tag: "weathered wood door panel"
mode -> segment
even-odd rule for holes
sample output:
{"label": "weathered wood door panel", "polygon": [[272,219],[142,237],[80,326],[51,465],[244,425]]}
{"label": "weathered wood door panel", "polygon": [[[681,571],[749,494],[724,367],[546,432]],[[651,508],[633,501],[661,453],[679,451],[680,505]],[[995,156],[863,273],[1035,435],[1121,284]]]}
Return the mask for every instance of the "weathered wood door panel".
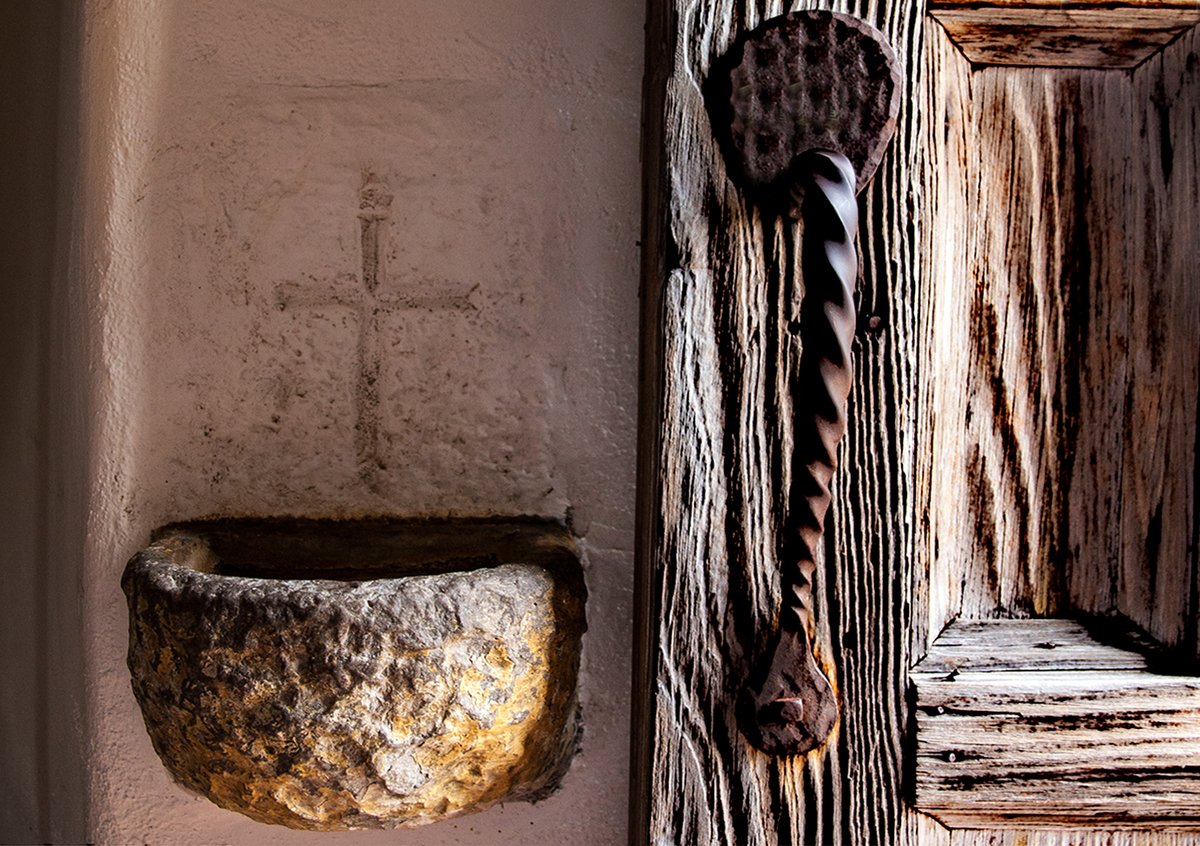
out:
{"label": "weathered wood door panel", "polygon": [[[780,288],[778,261],[786,236],[780,221],[764,221],[727,179],[698,88],[708,68],[738,31],[784,11],[780,4],[653,3],[649,41],[646,161],[651,182],[646,231],[644,460],[641,544],[648,630],[647,676],[637,697],[652,704],[640,773],[647,780],[634,786],[635,836],[657,844],[897,842],[902,828],[902,739],[916,553],[915,453],[918,391],[915,357],[920,259],[917,233],[923,129],[918,111],[906,105],[893,148],[862,200],[860,306],[864,329],[856,341],[857,371],[844,450],[831,525],[836,551],[816,575],[818,650],[842,697],[843,717],[827,748],[797,760],[775,760],[750,749],[738,731],[732,706],[751,654],[768,637],[779,598],[773,555],[785,495],[780,444],[788,429],[779,331],[787,310],[769,293]],[[905,66],[908,105],[919,100],[924,12],[919,2],[838,4],[831,8],[863,16],[888,36]]]}
{"label": "weathered wood door panel", "polygon": [[783,383],[787,305],[776,301],[785,244],[795,235],[750,207],[726,175],[700,92],[708,68],[740,31],[787,10],[781,4],[653,0],[648,27],[640,566],[641,676],[636,680],[632,842],[662,844],[1169,844],[1200,843],[1194,834],[1139,831],[949,831],[913,809],[909,671],[951,619],[1121,613],[1176,650],[1197,655],[1196,394],[1200,352],[1200,179],[1197,175],[1200,49],[1195,27],[1134,68],[1002,68],[973,66],[919,1],[803,3],[859,15],[888,35],[904,65],[906,92],[896,141],[860,204],[859,330],[855,342],[856,376],[824,563],[817,573],[817,649],[841,700],[841,720],[826,748],[799,759],[772,759],[753,750],[739,734],[733,706],[747,666],[770,632],[778,599],[774,560],[785,498],[790,409]]}
{"label": "weathered wood door panel", "polygon": [[1196,426],[1200,331],[1200,202],[1197,198],[1200,35],[1195,28],[1133,70],[971,67],[937,26],[929,29],[930,83],[926,93],[931,132],[923,234],[928,271],[922,295],[926,324],[922,380],[932,392],[924,411],[922,450],[928,450],[931,554],[930,639],[953,617],[1121,611],[1163,643],[1196,656]]}

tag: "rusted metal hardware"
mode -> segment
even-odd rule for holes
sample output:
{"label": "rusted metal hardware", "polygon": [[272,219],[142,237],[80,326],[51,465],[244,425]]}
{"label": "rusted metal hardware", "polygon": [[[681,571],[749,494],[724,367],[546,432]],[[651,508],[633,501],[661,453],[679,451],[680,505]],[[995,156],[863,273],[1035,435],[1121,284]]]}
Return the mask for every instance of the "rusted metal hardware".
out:
{"label": "rusted metal hardware", "polygon": [[896,59],[883,36],[864,22],[838,13],[809,11],[778,17],[743,35],[714,67],[704,92],[730,172],[764,213],[800,219],[802,227],[800,266],[805,290],[797,328],[801,334],[802,354],[790,371],[789,388],[794,415],[788,507],[779,550],[782,604],[774,641],[750,674],[738,705],[741,728],[752,744],[768,754],[793,755],[821,746],[837,722],[838,703],[829,681],[817,665],[812,648],[813,579],[837,462],[837,446],[846,429],[846,408],[853,377],[851,347],[856,321],[853,297],[858,265],[856,246],[858,211],[856,197],[880,162],[896,125],[901,84]]}

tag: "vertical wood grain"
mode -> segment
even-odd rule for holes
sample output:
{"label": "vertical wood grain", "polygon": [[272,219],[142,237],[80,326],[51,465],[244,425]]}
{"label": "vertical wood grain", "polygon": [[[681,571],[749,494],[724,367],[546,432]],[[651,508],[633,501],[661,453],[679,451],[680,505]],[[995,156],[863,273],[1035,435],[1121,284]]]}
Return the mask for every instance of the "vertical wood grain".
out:
{"label": "vertical wood grain", "polygon": [[785,385],[785,268],[778,261],[793,233],[749,208],[726,176],[699,92],[708,67],[740,31],[785,10],[777,3],[656,0],[650,4],[648,47],[640,546],[642,640],[634,722],[646,721],[636,744],[632,843],[697,844],[1129,844],[1159,842],[1136,834],[951,832],[905,806],[906,674],[951,619],[1122,612],[1163,641],[1196,652],[1196,404],[1200,327],[1196,31],[1134,71],[972,67],[918,3],[809,3],[865,17],[887,34],[905,66],[906,89],[897,140],[860,205],[862,262],[854,387],[824,559],[816,573],[817,650],[841,699],[842,717],[828,746],[801,759],[773,760],[752,750],[737,730],[732,706],[750,660],[774,625],[779,593],[774,553],[787,487],[789,405]]}
{"label": "vertical wood grain", "polygon": [[1120,539],[1121,566],[1116,577],[1117,607],[1163,643],[1180,646],[1200,661],[1200,642],[1197,638],[1198,530],[1197,476],[1198,394],[1200,390],[1200,30],[1198,26],[1133,73],[1132,110],[1122,123],[1132,133],[1127,214],[1120,240],[1127,252],[1130,293],[1126,425],[1123,430]]}
{"label": "vertical wood grain", "polygon": [[[930,638],[953,617],[1035,616],[1122,612],[1164,643],[1195,653],[1195,488],[1198,307],[1198,221],[1196,33],[1192,32],[1136,72],[997,68],[972,69],[944,43],[935,52],[928,108],[945,130],[931,136],[928,317],[925,334],[930,470]],[[930,44],[947,40],[937,31]]]}
{"label": "vertical wood grain", "polygon": [[785,10],[776,3],[663,2],[650,11],[650,40],[662,50],[651,61],[668,66],[659,104],[648,89],[647,107],[661,109],[662,160],[648,164],[647,185],[666,198],[648,200],[647,250],[666,258],[644,262],[648,341],[642,351],[657,351],[657,362],[644,361],[643,382],[653,436],[642,443],[644,609],[651,606],[642,691],[653,706],[651,728],[641,748],[647,759],[649,805],[634,814],[633,842],[662,844],[895,843],[908,825],[901,802],[902,752],[914,535],[916,375],[912,353],[917,319],[919,117],[912,94],[920,88],[922,3],[821,5],[864,17],[888,35],[904,65],[907,91],[897,139],[868,192],[860,198],[862,262],[854,389],[825,558],[817,572],[817,651],[842,699],[842,719],[827,747],[802,759],[772,759],[753,750],[736,729],[733,705],[751,659],[772,629],[779,602],[775,553],[787,489],[788,419],[785,325],[791,306],[778,300],[795,268],[780,262],[797,233],[749,208],[726,175],[698,89],[710,65],[739,32]]}
{"label": "vertical wood grain", "polygon": [[[1109,91],[1109,75],[1103,72],[989,68],[971,72],[945,54],[947,71],[933,96],[947,104],[946,132],[929,170],[939,175],[938,194],[928,235],[931,258],[928,378],[933,386],[931,513],[933,601],[930,636],[955,616],[1052,615],[1064,611],[1064,585],[1074,557],[1090,552],[1074,546],[1069,515],[1073,498],[1074,467],[1081,426],[1081,403],[1098,399],[1085,362],[1093,361],[1085,347],[1093,302],[1103,312],[1123,310],[1109,299],[1108,273],[1120,287],[1125,281],[1118,268],[1100,260],[1112,223],[1089,226],[1089,203],[1123,199],[1096,172],[1089,139],[1096,107]],[[1111,473],[1113,461],[1095,470]],[[1106,366],[1093,375],[1112,377]]]}
{"label": "vertical wood grain", "polygon": [[[971,68],[939,27],[930,26],[927,39],[925,222],[921,232],[927,257],[921,329],[922,444],[918,447],[923,515],[920,523],[927,596],[917,580],[916,655],[953,619],[1120,611],[1162,641],[1196,655],[1196,405],[1200,328],[1196,299],[1200,268],[1200,185],[1197,181],[1197,33],[1195,29],[1133,73],[1119,71]],[[952,846],[1200,844],[1195,833],[1030,830],[1022,832],[955,831],[947,835]],[[938,842],[938,829],[925,821],[914,843]]]}
{"label": "vertical wood grain", "polygon": [[966,420],[967,382],[970,362],[969,347],[963,340],[969,318],[970,299],[962,280],[963,262],[973,230],[971,218],[965,214],[968,168],[975,154],[971,122],[972,70],[940,26],[927,27],[925,59],[928,71],[922,93],[927,162],[923,170],[921,249],[925,258],[922,295],[931,306],[922,310],[917,353],[922,374],[918,425],[929,460],[918,462],[921,568],[914,634],[913,655],[921,654],[948,622],[961,613],[970,560],[959,554],[967,529],[965,464],[967,455],[962,439],[954,436]]}

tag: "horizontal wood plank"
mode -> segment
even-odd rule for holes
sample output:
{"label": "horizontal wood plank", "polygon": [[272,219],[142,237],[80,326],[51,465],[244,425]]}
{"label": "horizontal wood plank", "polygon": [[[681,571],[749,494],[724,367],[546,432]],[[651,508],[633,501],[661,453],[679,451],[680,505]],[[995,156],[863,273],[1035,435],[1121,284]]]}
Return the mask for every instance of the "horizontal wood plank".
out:
{"label": "horizontal wood plank", "polygon": [[964,8],[993,9],[999,11],[1017,8],[1073,9],[1084,10],[1106,9],[1115,10],[1123,14],[1144,10],[1169,9],[1196,9],[1196,0],[929,0],[929,8]]}
{"label": "horizontal wood plank", "polygon": [[[1089,641],[1079,625],[1063,621],[998,621],[951,625],[911,674],[916,693],[915,791],[917,807],[951,828],[1066,827],[1110,823],[1169,828],[1200,828],[1200,678],[1149,673],[1139,655]],[[1059,665],[1050,656],[1063,655]]]}
{"label": "horizontal wood plank", "polygon": [[[1200,834],[1179,831],[1114,829],[1108,828],[1082,831],[1044,830],[1007,830],[985,831],[962,830],[951,832],[945,846],[1200,846]],[[927,846],[944,846],[932,842]]]}
{"label": "horizontal wood plank", "polygon": [[1113,68],[1132,68],[1142,63],[1189,28],[1200,22],[1200,4],[1193,2],[1153,2],[1146,0],[1131,2],[1052,2],[1048,0],[988,0],[984,2],[955,2],[951,0],[929,0],[929,13],[941,23],[969,61],[978,65]]}
{"label": "horizontal wood plank", "polygon": [[1139,653],[1097,643],[1079,622],[1060,619],[1017,619],[1013,620],[960,620],[951,625],[938,638],[920,666],[921,672],[931,674],[969,671],[973,673],[1002,672],[1020,672],[1036,670],[1146,670],[1146,661]]}

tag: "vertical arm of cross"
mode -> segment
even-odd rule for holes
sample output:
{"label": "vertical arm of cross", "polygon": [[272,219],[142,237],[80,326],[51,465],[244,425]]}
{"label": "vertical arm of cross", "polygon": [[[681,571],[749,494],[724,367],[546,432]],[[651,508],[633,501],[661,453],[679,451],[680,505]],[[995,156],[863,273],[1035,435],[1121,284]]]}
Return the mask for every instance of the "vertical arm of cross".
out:
{"label": "vertical arm of cross", "polygon": [[394,197],[383,182],[368,177],[360,192],[359,217],[360,223],[363,284],[368,292],[375,292],[384,273],[384,240],[383,235],[384,223],[390,216],[390,207]]}
{"label": "vertical arm of cross", "polygon": [[383,483],[381,475],[385,470],[379,446],[379,424],[381,349],[379,337],[379,304],[375,297],[384,274],[385,238],[385,223],[390,215],[390,207],[393,197],[385,183],[368,176],[360,191],[359,209],[362,273],[365,295],[360,312],[360,329],[358,341],[359,365],[355,388],[357,415],[354,437],[360,476],[373,491],[379,491]]}

